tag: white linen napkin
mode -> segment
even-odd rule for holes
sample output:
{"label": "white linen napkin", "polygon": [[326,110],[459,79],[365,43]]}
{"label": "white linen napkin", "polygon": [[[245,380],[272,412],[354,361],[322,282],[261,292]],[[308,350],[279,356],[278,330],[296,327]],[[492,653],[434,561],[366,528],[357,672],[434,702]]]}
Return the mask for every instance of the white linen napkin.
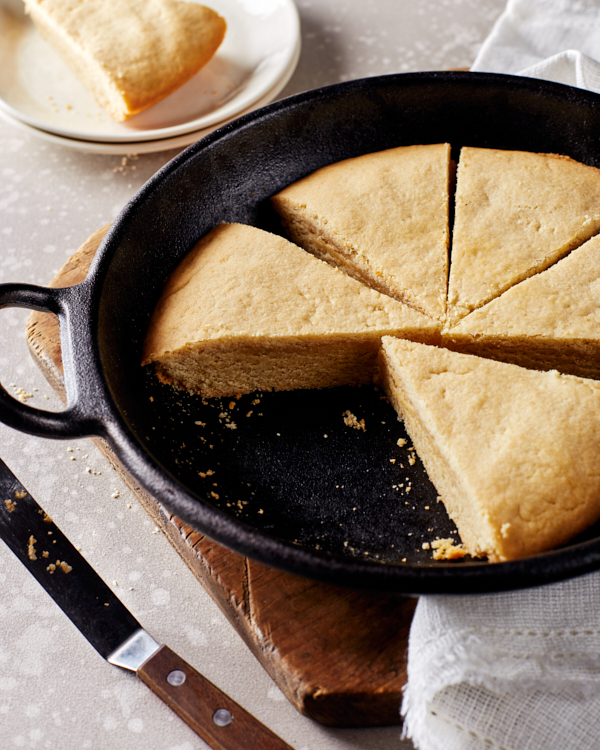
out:
{"label": "white linen napkin", "polygon": [[[404,732],[420,750],[597,750],[600,746],[600,572],[565,582],[528,590],[484,596],[423,596],[419,600],[410,633],[407,683],[402,708],[405,717]],[[515,74],[552,80],[600,92],[600,38],[600,0],[511,0],[481,49],[471,70]]]}
{"label": "white linen napkin", "polygon": [[471,69],[476,71],[517,74],[535,78],[541,78],[600,92],[600,29],[600,3],[596,0],[509,0],[506,8],[482,46]]}
{"label": "white linen napkin", "polygon": [[407,686],[403,704],[405,716],[404,732],[420,750],[596,750],[600,745],[600,574],[596,573],[562,583],[516,592],[477,596],[423,596],[419,600],[410,633]]}

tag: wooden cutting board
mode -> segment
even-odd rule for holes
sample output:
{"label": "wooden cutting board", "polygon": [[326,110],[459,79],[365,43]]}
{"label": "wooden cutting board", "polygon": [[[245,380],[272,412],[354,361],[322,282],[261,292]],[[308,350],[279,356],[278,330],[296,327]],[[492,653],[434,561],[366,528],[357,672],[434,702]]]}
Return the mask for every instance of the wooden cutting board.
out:
{"label": "wooden cutting board", "polygon": [[[409,629],[416,603],[414,598],[346,590],[275,570],[225,549],[185,524],[148,495],[126,472],[103,440],[94,438],[95,443],[156,524],[165,534],[199,581],[212,597],[290,702],[302,713],[321,723],[332,726],[360,727],[398,724],[402,689],[406,681],[406,661]],[[32,312],[27,323],[27,340],[31,353],[54,389],[65,400],[58,320],[52,314]],[[54,287],[66,287],[82,282],[108,226],[92,235],[69,260],[49,284]]]}

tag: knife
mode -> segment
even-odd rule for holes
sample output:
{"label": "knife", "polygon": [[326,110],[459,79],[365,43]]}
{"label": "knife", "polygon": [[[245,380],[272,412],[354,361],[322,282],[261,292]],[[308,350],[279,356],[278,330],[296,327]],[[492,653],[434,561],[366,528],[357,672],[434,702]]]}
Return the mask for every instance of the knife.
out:
{"label": "knife", "polygon": [[291,747],[166,646],[158,643],[149,635],[21,484],[6,465],[0,459],[0,536],[19,559],[102,657],[112,664],[132,671],[214,750],[293,750]]}

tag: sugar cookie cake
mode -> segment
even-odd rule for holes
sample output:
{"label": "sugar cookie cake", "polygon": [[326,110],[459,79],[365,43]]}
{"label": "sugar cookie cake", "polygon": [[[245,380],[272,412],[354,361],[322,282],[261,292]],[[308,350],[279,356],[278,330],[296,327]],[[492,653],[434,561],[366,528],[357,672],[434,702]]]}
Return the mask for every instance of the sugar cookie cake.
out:
{"label": "sugar cookie cake", "polygon": [[395,148],[329,165],[278,192],[271,200],[293,242],[250,226],[224,223],[204,236],[169,277],[153,316],[144,345],[143,364],[153,364],[160,381],[206,396],[229,396],[259,390],[284,390],[382,382],[470,554],[499,562],[539,553],[565,543],[600,517],[600,170],[557,155],[464,147],[459,161],[449,273],[448,248],[452,210],[452,167],[448,143]]}
{"label": "sugar cookie cake", "polygon": [[116,121],[122,121],[160,101],[195,75],[213,56],[224,38],[227,23],[214,10],[196,3],[178,0],[25,0],[25,8],[42,36],[61,56],[99,103]]}
{"label": "sugar cookie cake", "polygon": [[380,377],[453,521],[468,552],[475,556],[485,556],[491,561],[509,560],[546,551],[565,542],[600,518],[600,382],[552,372],[541,372],[413,342],[385,337],[382,346]]}
{"label": "sugar cookie cake", "polygon": [[221,224],[206,235],[183,260],[169,278],[152,317],[145,340],[142,365],[153,363],[160,381],[206,396],[235,395],[260,390],[285,390],[367,383],[373,379],[381,337],[390,333],[433,343],[439,341],[439,324],[411,308],[369,288],[282,238],[254,227],[238,224]]}
{"label": "sugar cookie cake", "polygon": [[548,269],[514,286],[499,297],[463,318],[454,326],[444,331],[443,345],[454,350],[518,364],[524,367],[547,370],[552,369],[584,377],[600,378],[600,236],[595,236]]}
{"label": "sugar cookie cake", "polygon": [[549,267],[572,250],[600,231],[600,170],[559,155],[464,147],[461,151],[457,174],[451,267],[448,292],[448,320],[453,323],[501,294],[515,284]]}
{"label": "sugar cookie cake", "polygon": [[291,239],[299,245],[373,288],[409,305],[439,321],[445,319],[448,266],[450,184],[453,176],[449,144],[433,144],[401,147],[364,155],[329,165],[288,186],[271,199]]}

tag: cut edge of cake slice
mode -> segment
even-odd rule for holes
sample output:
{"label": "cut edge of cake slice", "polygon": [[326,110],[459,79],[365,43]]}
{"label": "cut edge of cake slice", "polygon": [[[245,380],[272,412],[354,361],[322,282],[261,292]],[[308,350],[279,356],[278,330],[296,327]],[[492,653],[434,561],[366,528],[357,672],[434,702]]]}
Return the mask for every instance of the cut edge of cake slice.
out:
{"label": "cut edge of cake slice", "polygon": [[514,286],[495,299],[461,319],[454,326],[444,330],[442,336],[443,345],[453,350],[513,363],[525,367],[545,370],[556,369],[562,372],[589,378],[600,378],[600,236],[596,236],[583,244],[548,269]]}
{"label": "cut edge of cake slice", "polygon": [[554,372],[540,372],[426,345],[385,337],[380,358],[380,381],[384,386],[451,518],[455,521],[463,544],[472,556],[486,556],[491,561],[511,560],[547,551],[571,539],[600,518],[600,383]]}
{"label": "cut edge of cake slice", "polygon": [[286,390],[372,383],[382,336],[391,334],[436,343],[440,337],[440,325],[411,308],[365,286],[283,238],[248,225],[222,224],[202,238],[169,277],[150,321],[144,345],[142,365],[153,363],[160,381],[205,396],[229,396],[260,390]]}
{"label": "cut edge of cake slice", "polygon": [[440,321],[445,320],[448,274],[450,189],[454,179],[454,165],[451,160],[449,143],[399,147],[348,159],[327,166],[290,185],[270,199],[291,239],[306,250],[374,289]]}

